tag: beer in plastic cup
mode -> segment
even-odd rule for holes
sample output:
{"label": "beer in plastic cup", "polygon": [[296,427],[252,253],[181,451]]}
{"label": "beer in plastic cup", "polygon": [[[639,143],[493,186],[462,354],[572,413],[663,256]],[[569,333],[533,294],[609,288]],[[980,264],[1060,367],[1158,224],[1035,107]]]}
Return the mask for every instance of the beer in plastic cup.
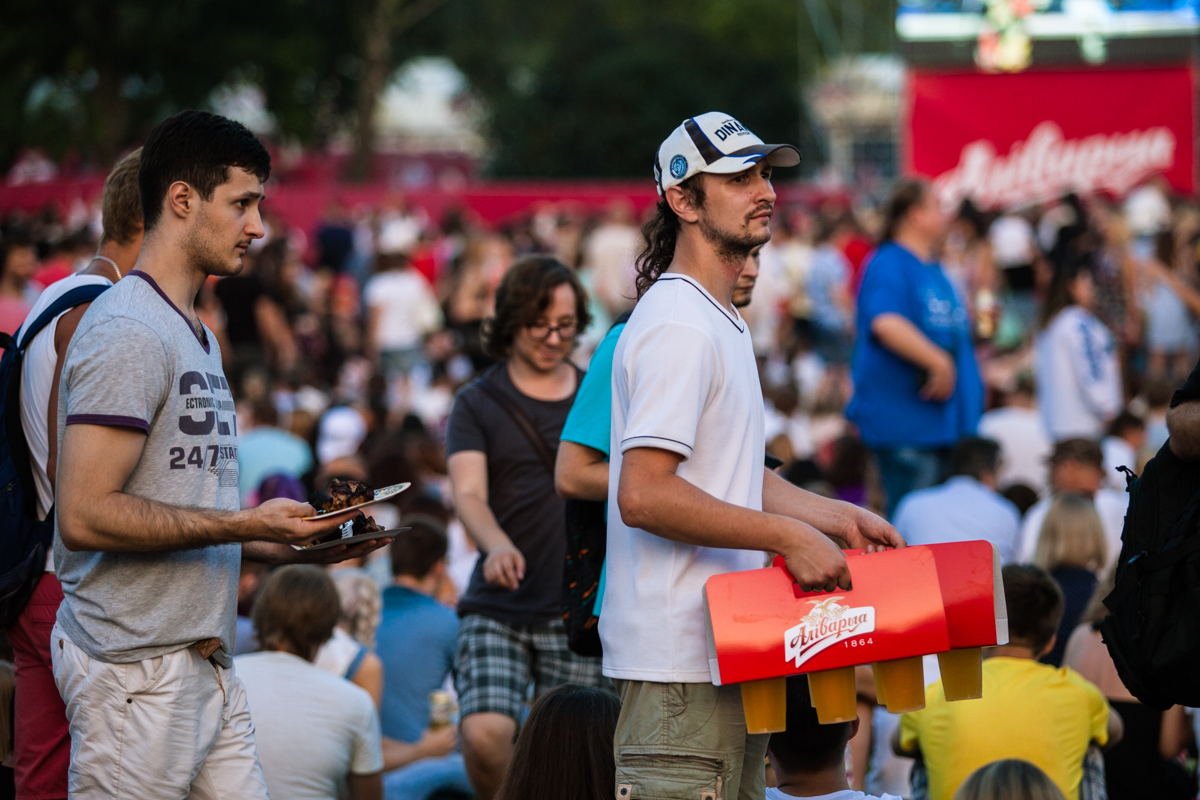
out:
{"label": "beer in plastic cup", "polygon": [[981,698],[983,693],[982,686],[982,655],[980,647],[954,649],[937,654],[946,700],[960,700]]}
{"label": "beer in plastic cup", "polygon": [[872,670],[874,679],[874,683],[876,691],[876,701],[878,705],[887,706],[886,696],[886,692],[884,684],[884,680],[881,674],[881,670],[878,663],[872,665]]}
{"label": "beer in plastic cup", "polygon": [[451,694],[443,690],[436,690],[429,695],[430,709],[430,719],[429,728],[435,730],[451,725],[458,710],[456,702]]}
{"label": "beer in plastic cup", "polygon": [[874,665],[874,674],[882,686],[887,708],[890,713],[900,713],[919,710],[925,707],[925,690],[922,657],[915,657],[879,662]]}
{"label": "beer in plastic cup", "polygon": [[832,724],[857,719],[857,698],[854,666],[808,673],[808,677],[810,693],[820,724]]}
{"label": "beer in plastic cup", "polygon": [[743,706],[748,734],[757,734],[779,732],[786,730],[786,678],[781,677],[771,679],[741,682],[741,687]]}

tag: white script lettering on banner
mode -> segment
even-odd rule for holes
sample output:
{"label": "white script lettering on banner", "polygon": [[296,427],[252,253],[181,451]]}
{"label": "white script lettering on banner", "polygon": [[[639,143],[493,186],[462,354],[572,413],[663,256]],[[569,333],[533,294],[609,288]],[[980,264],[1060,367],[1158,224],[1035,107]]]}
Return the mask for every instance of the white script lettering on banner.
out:
{"label": "white script lettering on banner", "polygon": [[1036,126],[1026,140],[1013,143],[1007,155],[998,155],[991,141],[977,140],[963,147],[958,166],[934,179],[934,189],[946,209],[955,209],[967,198],[983,209],[1009,208],[1052,199],[1069,192],[1087,193],[1101,191],[1123,194],[1151,176],[1169,170],[1174,164],[1176,140],[1171,130],[1163,126],[1120,133],[1097,134],[1078,139],[1064,139],[1061,129],[1053,121],[1044,121]]}

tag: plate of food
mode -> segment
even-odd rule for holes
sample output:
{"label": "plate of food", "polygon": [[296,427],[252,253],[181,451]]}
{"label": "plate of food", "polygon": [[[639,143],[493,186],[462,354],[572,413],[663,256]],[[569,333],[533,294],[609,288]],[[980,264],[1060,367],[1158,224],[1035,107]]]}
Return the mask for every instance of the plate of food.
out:
{"label": "plate of food", "polygon": [[362,481],[334,479],[327,492],[313,492],[307,500],[317,511],[317,515],[301,518],[308,521],[343,515],[354,510],[391,499],[409,488],[412,484],[407,482],[375,490],[370,485]]}
{"label": "plate of food", "polygon": [[314,551],[327,549],[343,545],[348,545],[363,541],[393,536],[410,528],[400,528],[389,530],[385,530],[370,517],[360,512],[354,518],[342,524],[338,528],[306,545],[293,545],[295,550]]}

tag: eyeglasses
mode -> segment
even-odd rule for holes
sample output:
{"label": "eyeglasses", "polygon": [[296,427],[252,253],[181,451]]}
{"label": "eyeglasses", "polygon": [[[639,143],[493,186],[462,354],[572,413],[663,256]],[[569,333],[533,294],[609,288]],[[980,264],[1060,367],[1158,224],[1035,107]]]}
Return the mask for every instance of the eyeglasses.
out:
{"label": "eyeglasses", "polygon": [[577,321],[572,321],[554,326],[540,324],[530,325],[526,326],[531,338],[541,342],[548,339],[551,333],[557,332],[561,340],[565,341],[569,341],[574,339],[577,333]]}

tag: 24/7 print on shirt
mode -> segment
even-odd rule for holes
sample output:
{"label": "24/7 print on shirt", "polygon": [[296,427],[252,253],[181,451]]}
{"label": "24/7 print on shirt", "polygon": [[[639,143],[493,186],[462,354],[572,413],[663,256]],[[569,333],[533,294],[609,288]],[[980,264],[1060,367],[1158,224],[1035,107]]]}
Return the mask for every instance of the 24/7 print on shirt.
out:
{"label": "24/7 print on shirt", "polygon": [[[235,407],[226,379],[219,375],[190,371],[181,376],[179,386],[180,395],[189,395],[184,402],[187,410],[204,410],[204,416],[199,420],[187,414],[179,417],[179,428],[182,433],[192,436],[210,437],[215,427],[218,436],[237,437]],[[236,444],[222,445],[211,444],[194,446],[189,451],[181,447],[170,448],[170,469],[205,468],[218,477],[220,486],[236,485],[238,473],[238,449]],[[221,411],[231,412],[227,421],[221,417]],[[225,394],[229,399],[218,398],[217,393]]]}

